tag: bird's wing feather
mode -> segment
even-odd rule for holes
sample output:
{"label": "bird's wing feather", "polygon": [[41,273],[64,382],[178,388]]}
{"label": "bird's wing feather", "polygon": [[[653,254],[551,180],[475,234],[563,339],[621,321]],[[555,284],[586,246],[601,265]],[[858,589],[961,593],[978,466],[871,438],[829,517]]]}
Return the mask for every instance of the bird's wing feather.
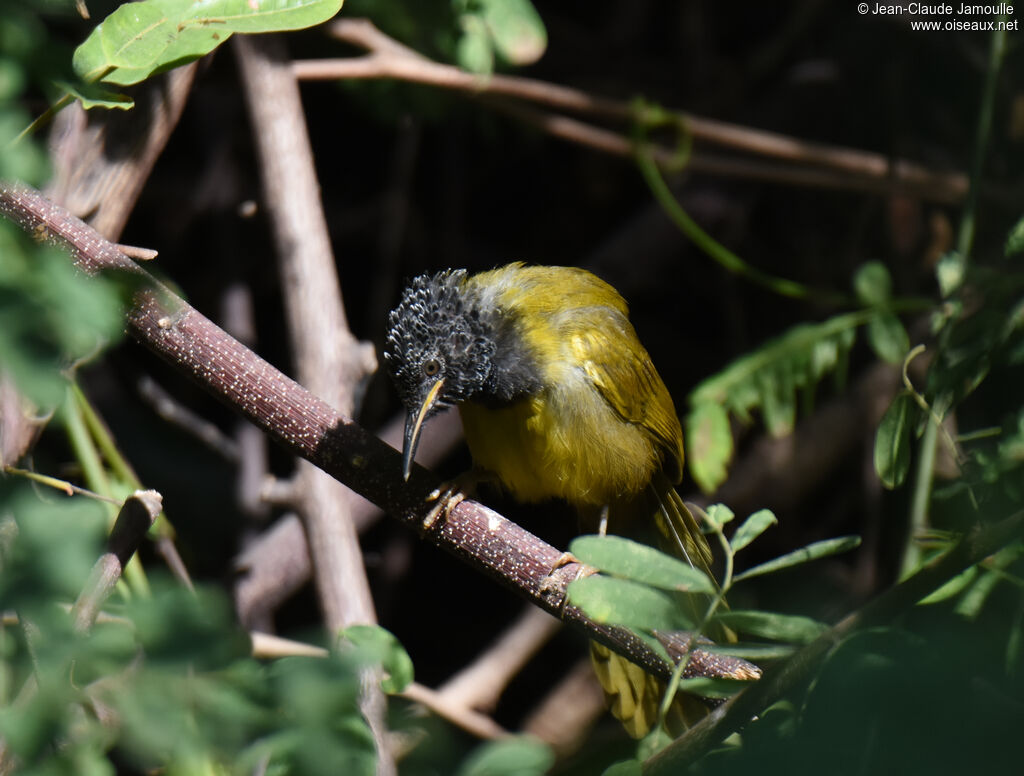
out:
{"label": "bird's wing feather", "polygon": [[574,310],[570,341],[574,357],[606,401],[625,421],[639,426],[649,433],[664,455],[666,473],[674,483],[681,477],[683,458],[682,432],[671,397],[625,315],[618,311],[603,306],[585,310]]}

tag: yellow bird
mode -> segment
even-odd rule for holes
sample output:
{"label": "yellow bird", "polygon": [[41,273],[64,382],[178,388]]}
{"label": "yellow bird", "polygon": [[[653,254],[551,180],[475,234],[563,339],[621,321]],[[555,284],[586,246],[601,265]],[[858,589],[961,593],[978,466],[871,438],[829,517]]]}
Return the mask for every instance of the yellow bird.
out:
{"label": "yellow bird", "polygon": [[[591,273],[577,268],[532,266],[517,263],[471,276],[462,269],[415,277],[389,318],[384,361],[407,412],[403,454],[403,473],[408,479],[424,420],[444,408],[458,406],[475,467],[493,476],[519,502],[539,502],[557,497],[573,506],[588,529],[600,528],[654,543],[709,574],[711,555],[706,540],[673,487],[681,480],[684,455],[681,429],[671,397],[629,321],[627,304],[615,289]],[[591,645],[596,670],[614,713],[633,736],[643,736],[655,722],[662,689],[641,669],[598,644]]]}

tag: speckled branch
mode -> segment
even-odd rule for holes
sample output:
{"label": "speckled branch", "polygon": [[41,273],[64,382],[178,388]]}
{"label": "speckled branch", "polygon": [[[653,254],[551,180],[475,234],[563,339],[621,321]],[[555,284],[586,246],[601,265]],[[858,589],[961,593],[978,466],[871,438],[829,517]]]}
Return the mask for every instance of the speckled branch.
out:
{"label": "speckled branch", "polygon": [[[0,184],[0,211],[31,233],[69,248],[76,266],[89,273],[112,270],[128,273],[142,281],[127,316],[128,331],[136,340],[197,381],[207,391],[250,420],[290,452],[307,459],[426,538],[597,641],[626,656],[655,675],[667,680],[671,668],[630,632],[597,624],[566,602],[565,587],[582,570],[579,563],[568,563],[551,574],[563,553],[487,507],[468,499],[458,504],[446,518],[426,530],[423,522],[432,505],[426,498],[442,484],[435,475],[416,465],[408,483],[402,481],[401,456],[392,448],[306,390],[237,341],[138,267],[86,224],[28,187],[4,182]],[[748,663],[696,650],[687,667],[687,675],[719,676]]]}

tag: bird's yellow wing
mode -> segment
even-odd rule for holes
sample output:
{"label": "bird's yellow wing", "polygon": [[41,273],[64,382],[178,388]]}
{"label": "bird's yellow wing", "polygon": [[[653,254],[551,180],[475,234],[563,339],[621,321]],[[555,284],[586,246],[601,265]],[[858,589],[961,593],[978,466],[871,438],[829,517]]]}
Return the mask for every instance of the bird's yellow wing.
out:
{"label": "bird's yellow wing", "polygon": [[662,453],[665,474],[674,484],[681,479],[684,454],[681,427],[668,391],[654,367],[648,354],[639,341],[631,324],[621,311],[604,306],[574,311],[572,329],[569,338],[575,362],[581,366],[601,395],[623,420],[643,429]]}

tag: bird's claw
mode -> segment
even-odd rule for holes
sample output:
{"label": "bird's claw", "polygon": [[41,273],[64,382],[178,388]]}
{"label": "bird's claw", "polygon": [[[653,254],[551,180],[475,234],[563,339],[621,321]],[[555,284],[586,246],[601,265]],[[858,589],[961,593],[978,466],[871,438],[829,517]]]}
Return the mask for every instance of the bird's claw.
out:
{"label": "bird's claw", "polygon": [[442,516],[446,520],[457,505],[466,499],[466,494],[462,492],[457,482],[445,483],[445,484],[431,492],[427,497],[427,502],[437,502],[425,516],[422,523],[425,530],[430,530]]}

